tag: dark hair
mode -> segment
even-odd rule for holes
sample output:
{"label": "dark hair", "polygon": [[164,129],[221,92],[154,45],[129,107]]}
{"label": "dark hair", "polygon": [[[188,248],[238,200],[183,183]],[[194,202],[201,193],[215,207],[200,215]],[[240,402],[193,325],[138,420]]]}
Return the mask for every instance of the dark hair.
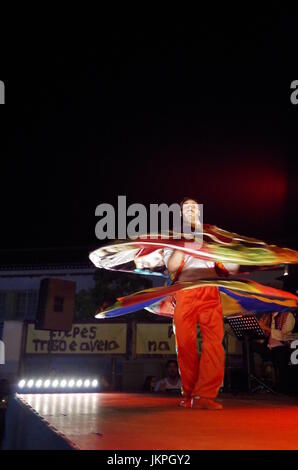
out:
{"label": "dark hair", "polygon": [[196,202],[198,204],[199,204],[198,200],[196,198],[190,197],[184,197],[180,203],[179,205],[180,205],[181,210],[182,210],[184,203],[189,200]]}
{"label": "dark hair", "polygon": [[151,375],[146,377],[144,382],[142,390],[146,392],[151,391],[151,386],[153,378],[154,378],[156,377]]}

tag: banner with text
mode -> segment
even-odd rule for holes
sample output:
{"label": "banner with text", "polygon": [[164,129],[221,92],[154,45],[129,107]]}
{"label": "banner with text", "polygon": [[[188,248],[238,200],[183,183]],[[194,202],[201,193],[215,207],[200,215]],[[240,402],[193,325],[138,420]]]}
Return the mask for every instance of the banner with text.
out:
{"label": "banner with text", "polygon": [[73,324],[72,330],[68,332],[60,331],[54,331],[36,330],[34,324],[29,324],[27,329],[26,354],[120,354],[126,354],[126,343],[127,325],[124,323],[112,324]]}
{"label": "banner with text", "polygon": [[172,324],[146,324],[141,323],[137,324],[136,341],[136,353],[141,354],[172,355],[176,355],[175,342],[175,337]]}

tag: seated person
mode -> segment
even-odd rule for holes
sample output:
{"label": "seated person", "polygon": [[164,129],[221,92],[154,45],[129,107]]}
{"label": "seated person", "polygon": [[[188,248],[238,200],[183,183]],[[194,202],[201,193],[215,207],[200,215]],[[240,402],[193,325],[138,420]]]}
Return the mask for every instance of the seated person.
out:
{"label": "seated person", "polygon": [[166,365],[166,377],[158,381],[155,386],[154,391],[156,392],[160,392],[179,391],[180,393],[181,387],[181,380],[179,374],[177,361],[175,360],[169,360]]}
{"label": "seated person", "polygon": [[288,344],[287,336],[291,334],[295,325],[295,316],[290,312],[273,312],[275,313],[263,315],[259,320],[259,324],[266,334],[267,338],[263,343],[258,342],[254,342],[253,350],[261,355],[264,360],[271,359],[276,373],[276,387],[279,392],[289,392],[289,363],[291,351]]}
{"label": "seated person", "polygon": [[155,388],[156,382],[156,378],[157,377],[149,375],[151,376],[147,376],[144,382],[143,387],[143,392],[153,392]]}

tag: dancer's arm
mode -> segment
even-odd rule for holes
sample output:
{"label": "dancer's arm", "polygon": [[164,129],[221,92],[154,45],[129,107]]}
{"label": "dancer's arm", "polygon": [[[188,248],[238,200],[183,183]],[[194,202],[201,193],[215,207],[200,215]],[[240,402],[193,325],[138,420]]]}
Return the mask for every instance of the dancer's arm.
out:
{"label": "dancer's arm", "polygon": [[185,255],[184,253],[178,250],[174,250],[172,254],[168,260],[167,265],[168,271],[171,273],[176,273],[179,268]]}

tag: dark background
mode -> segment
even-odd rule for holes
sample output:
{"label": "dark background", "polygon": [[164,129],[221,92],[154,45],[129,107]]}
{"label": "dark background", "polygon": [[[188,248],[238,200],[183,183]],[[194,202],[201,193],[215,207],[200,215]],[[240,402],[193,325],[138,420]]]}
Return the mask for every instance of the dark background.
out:
{"label": "dark background", "polygon": [[288,13],[273,7],[264,14],[242,15],[228,24],[222,17],[198,19],[191,24],[185,21],[138,23],[137,27],[109,25],[100,28],[91,40],[85,38],[78,30],[76,35],[65,34],[65,39],[45,41],[35,37],[29,43],[24,35],[15,45],[7,44],[8,54],[1,62],[1,78],[6,83],[6,105],[1,107],[1,249],[61,247],[67,249],[74,247],[90,248],[99,245],[94,233],[96,219],[94,213],[96,206],[103,202],[117,204],[117,195],[127,195],[128,203],[139,202],[149,207],[149,203],[178,202],[185,195],[196,197],[204,204],[204,222],[297,249],[297,193],[298,107],[290,103],[290,83],[298,78],[297,55],[297,15],[292,11]]}

